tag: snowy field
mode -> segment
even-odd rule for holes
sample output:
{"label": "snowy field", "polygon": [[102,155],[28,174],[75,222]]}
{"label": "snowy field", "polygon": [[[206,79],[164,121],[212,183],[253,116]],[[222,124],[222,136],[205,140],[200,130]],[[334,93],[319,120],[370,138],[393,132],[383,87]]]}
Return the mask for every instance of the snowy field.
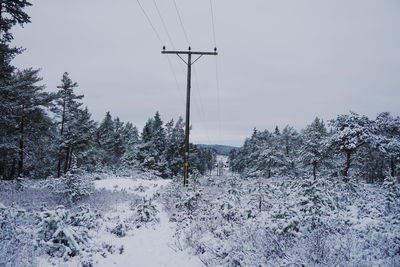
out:
{"label": "snowy field", "polygon": [[[210,175],[193,178],[189,187],[183,187],[180,180],[149,179],[139,175],[132,177],[103,176],[95,178],[91,195],[73,203],[54,194],[54,185],[41,181],[25,181],[18,183],[3,183],[0,192],[0,219],[6,224],[3,233],[9,234],[0,245],[1,258],[0,266],[60,266],[64,267],[115,266],[194,266],[382,266],[397,267],[400,262],[400,224],[397,201],[390,198],[396,188],[389,184],[382,186],[367,184],[362,182],[346,184],[330,179],[255,178],[246,179],[228,171],[226,157],[218,157],[224,164],[224,174],[218,177],[215,169]],[[51,232],[51,238],[46,238]]]}

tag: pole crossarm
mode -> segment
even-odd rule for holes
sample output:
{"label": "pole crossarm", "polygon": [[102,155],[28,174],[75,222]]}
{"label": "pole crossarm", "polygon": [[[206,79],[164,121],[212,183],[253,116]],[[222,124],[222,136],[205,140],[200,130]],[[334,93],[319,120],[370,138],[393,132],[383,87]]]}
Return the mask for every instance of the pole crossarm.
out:
{"label": "pole crossarm", "polygon": [[218,52],[206,52],[190,51],[166,51],[164,50],[160,53],[165,54],[183,54],[190,55],[188,54],[197,55],[218,55]]}

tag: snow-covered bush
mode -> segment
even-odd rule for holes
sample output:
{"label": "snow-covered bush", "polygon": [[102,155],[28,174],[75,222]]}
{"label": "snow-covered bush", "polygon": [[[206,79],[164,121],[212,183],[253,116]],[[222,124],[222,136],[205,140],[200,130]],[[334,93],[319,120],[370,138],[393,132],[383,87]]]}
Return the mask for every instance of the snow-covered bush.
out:
{"label": "snow-covered bush", "polygon": [[139,202],[137,206],[131,206],[131,207],[135,212],[134,218],[134,222],[136,225],[136,227],[140,227],[143,223],[150,223],[159,222],[158,212],[159,214],[159,212],[155,204],[152,203],[152,199],[150,197],[149,199],[143,198],[141,202]]}
{"label": "snow-covered bush", "polygon": [[55,185],[55,191],[60,194],[64,195],[70,202],[74,202],[86,196],[88,196],[92,193],[94,188],[93,177],[89,174],[84,171],[79,169],[75,165],[71,170],[61,177],[60,177]]}
{"label": "snow-covered bush", "polygon": [[180,201],[176,206],[178,208],[186,211],[187,215],[192,215],[199,206],[201,201],[202,196],[202,192],[199,188],[195,187],[190,187],[183,191],[183,196],[181,196],[181,200]]}
{"label": "snow-covered bush", "polygon": [[93,221],[93,216],[90,216],[90,211],[84,209],[75,214],[71,215],[69,211],[62,206],[58,206],[55,210],[50,210],[43,206],[37,217],[37,225],[38,229],[36,233],[36,242],[39,247],[44,247],[46,251],[50,256],[61,257],[74,256],[78,254],[87,247],[90,239],[89,229],[95,227],[95,223]]}
{"label": "snow-covered bush", "polygon": [[[177,249],[188,248],[200,257],[207,266],[367,266],[399,266],[400,262],[400,218],[395,211],[398,205],[391,205],[394,209],[388,210],[385,205],[389,201],[394,204],[394,183],[388,181],[383,187],[359,183],[356,178],[346,184],[336,179],[306,177],[301,180],[281,177],[262,180],[262,187],[259,179],[246,179],[239,181],[244,186],[232,186],[230,181],[222,180],[211,183],[201,184],[195,189],[202,193],[198,196],[192,188],[180,187],[172,184],[163,195],[169,211],[178,220],[175,244]],[[262,203],[261,212],[259,208],[260,198]],[[175,207],[172,203],[178,203]]]}
{"label": "snow-covered bush", "polygon": [[79,206],[75,212],[70,214],[70,224],[75,227],[81,227],[86,228],[89,230],[94,230],[98,228],[99,228],[102,217],[102,216],[98,211],[92,212],[94,211],[91,211],[89,206],[83,205],[84,206]]}
{"label": "snow-covered bush", "polygon": [[400,204],[399,197],[400,199],[400,185],[398,182],[396,177],[391,176],[387,176],[384,181],[383,186],[386,191],[386,207],[388,211],[392,211],[397,208],[397,210],[400,210],[399,206]]}
{"label": "snow-covered bush", "polygon": [[19,208],[16,204],[7,207],[0,203],[0,266],[8,267],[9,266],[35,266],[35,259],[36,253],[32,245],[32,235],[28,228],[29,222],[29,217],[24,209]]}
{"label": "snow-covered bush", "polygon": [[110,230],[111,233],[119,237],[125,237],[128,231],[132,229],[131,228],[130,224],[129,224],[125,222],[120,222],[114,227]]}

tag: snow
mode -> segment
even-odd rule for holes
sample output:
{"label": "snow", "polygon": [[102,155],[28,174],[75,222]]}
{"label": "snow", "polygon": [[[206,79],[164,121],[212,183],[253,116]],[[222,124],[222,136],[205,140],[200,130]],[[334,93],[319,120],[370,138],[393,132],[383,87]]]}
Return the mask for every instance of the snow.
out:
{"label": "snow", "polygon": [[154,227],[145,227],[134,230],[133,235],[129,234],[123,238],[115,238],[110,235],[106,238],[110,241],[108,238],[118,239],[113,241],[117,241],[119,244],[124,246],[124,253],[120,255],[112,255],[107,258],[101,260],[96,266],[102,267],[115,266],[147,266],[151,267],[164,266],[169,266],[173,267],[178,266],[204,266],[199,259],[184,252],[180,251],[176,251],[170,246],[173,242],[173,235],[175,231],[175,225],[169,222],[168,217],[165,212],[161,212],[160,217],[160,223]]}
{"label": "snow", "polygon": [[104,189],[112,191],[122,191],[124,190],[130,193],[136,194],[142,197],[151,197],[163,186],[167,185],[171,181],[167,180],[161,180],[163,179],[156,180],[134,179],[113,177],[113,178],[104,179],[95,181],[95,189]]}
{"label": "snow", "polygon": [[[131,231],[124,237],[120,238],[107,232],[99,234],[100,239],[109,243],[124,247],[124,252],[120,254],[109,255],[106,259],[98,255],[98,262],[95,266],[103,267],[114,266],[124,267],[125,266],[146,266],[150,267],[169,266],[173,267],[178,266],[205,266],[196,256],[190,255],[183,251],[178,251],[173,248],[173,237],[176,228],[176,224],[170,221],[167,212],[163,211],[162,203],[156,202],[159,212],[160,222],[152,226],[142,227]],[[99,189],[114,190],[124,190],[145,197],[151,197],[163,186],[167,185],[170,181],[168,180],[151,180],[119,178],[108,178],[110,179],[100,180],[95,182],[95,187]],[[126,205],[122,205],[108,215],[112,216],[118,216],[125,217],[130,204],[126,203]],[[143,193],[137,188],[144,188]]]}

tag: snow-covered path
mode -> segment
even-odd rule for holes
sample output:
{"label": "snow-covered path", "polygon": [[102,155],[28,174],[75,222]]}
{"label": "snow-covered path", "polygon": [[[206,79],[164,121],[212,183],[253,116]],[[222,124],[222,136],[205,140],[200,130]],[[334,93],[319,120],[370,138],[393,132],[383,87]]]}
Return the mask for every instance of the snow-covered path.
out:
{"label": "snow-covered path", "polygon": [[[157,267],[161,266],[182,267],[190,267],[205,266],[196,256],[190,255],[183,251],[175,251],[171,246],[173,243],[173,236],[176,227],[175,223],[169,221],[167,213],[163,211],[162,204],[156,203],[159,210],[160,222],[153,226],[143,227],[130,231],[125,237],[119,238],[107,232],[100,238],[119,247],[123,245],[125,251],[121,254],[110,255],[106,258],[98,257],[98,263],[94,266],[105,267],[113,266],[124,267]],[[118,179],[115,178],[96,181],[96,188],[104,188],[108,190],[123,190],[143,196],[150,197],[158,191],[163,186],[167,185],[169,181],[165,180],[148,180]],[[128,212],[129,207],[128,203],[118,207],[117,211],[123,216],[125,212]],[[141,190],[136,189],[141,188]]]}

